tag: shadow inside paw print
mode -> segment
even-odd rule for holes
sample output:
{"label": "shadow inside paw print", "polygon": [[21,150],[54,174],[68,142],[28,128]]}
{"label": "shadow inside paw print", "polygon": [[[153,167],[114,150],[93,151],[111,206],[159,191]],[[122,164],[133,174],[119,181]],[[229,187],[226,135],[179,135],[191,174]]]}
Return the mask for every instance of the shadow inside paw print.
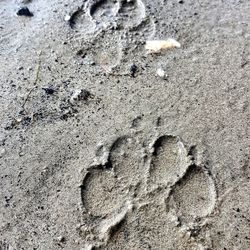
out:
{"label": "shadow inside paw print", "polygon": [[213,179],[205,167],[196,165],[188,153],[179,137],[175,136],[164,135],[156,139],[154,143],[147,145],[141,142],[141,138],[125,136],[117,139],[110,148],[105,163],[91,167],[83,180],[82,191],[82,201],[87,214],[95,218],[95,223],[89,226],[95,227],[95,231],[100,240],[99,249],[172,249],[173,241],[169,242],[166,238],[174,237],[176,247],[181,241],[179,223],[191,228],[194,223],[201,223],[203,219],[213,211],[216,199],[216,194]]}

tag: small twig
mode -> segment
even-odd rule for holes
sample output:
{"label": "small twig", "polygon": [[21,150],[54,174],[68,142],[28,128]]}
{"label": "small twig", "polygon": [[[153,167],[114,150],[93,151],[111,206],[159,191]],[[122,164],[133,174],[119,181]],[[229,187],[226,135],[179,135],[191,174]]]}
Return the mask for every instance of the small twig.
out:
{"label": "small twig", "polygon": [[41,51],[40,51],[38,56],[39,56],[37,69],[36,72],[34,84],[35,85],[29,92],[26,97],[26,100],[25,98],[23,105],[22,103],[22,108],[25,112],[25,106],[30,96],[33,91],[37,86],[36,86],[39,79],[39,76],[41,64],[40,56],[41,58]]}

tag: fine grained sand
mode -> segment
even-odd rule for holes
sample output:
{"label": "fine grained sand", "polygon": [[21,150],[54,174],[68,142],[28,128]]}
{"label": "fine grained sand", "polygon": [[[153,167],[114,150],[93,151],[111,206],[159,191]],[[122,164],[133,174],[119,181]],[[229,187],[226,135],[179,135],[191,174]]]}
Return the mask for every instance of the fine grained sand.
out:
{"label": "fine grained sand", "polygon": [[[0,7],[0,223],[0,249],[129,249],[183,249],[250,250],[250,191],[249,148],[250,4],[249,0],[201,0],[197,1],[159,0],[104,1],[90,0],[46,1],[42,0],[24,1],[0,0]],[[181,48],[173,48],[158,54],[146,54],[145,41],[173,38],[181,44]],[[17,16],[17,10],[26,5],[32,13],[33,17]]]}

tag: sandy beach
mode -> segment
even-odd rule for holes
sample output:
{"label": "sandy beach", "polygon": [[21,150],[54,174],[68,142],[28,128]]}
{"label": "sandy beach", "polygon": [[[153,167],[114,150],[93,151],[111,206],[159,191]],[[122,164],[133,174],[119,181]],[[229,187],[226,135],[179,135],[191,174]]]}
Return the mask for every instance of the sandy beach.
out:
{"label": "sandy beach", "polygon": [[115,249],[128,250],[250,250],[250,130],[249,90],[250,71],[250,2],[246,0],[183,0],[53,0],[0,0],[0,250],[55,250],[59,249],[74,250]]}

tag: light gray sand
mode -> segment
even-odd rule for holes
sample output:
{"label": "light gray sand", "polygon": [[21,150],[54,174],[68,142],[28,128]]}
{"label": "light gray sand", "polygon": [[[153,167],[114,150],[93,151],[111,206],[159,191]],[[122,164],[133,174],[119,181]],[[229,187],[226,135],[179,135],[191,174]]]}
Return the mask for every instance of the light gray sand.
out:
{"label": "light gray sand", "polygon": [[[70,249],[165,249],[250,250],[250,240],[249,100],[250,62],[250,2],[246,0],[206,0],[192,1],[164,0],[98,1],[60,0],[48,1],[42,0],[24,1],[0,0],[0,244],[0,249]],[[168,50],[158,55],[147,55],[144,47],[146,40],[174,38],[182,44],[181,48]],[[34,16],[28,17],[15,15],[22,6],[27,6]],[[163,69],[167,76],[161,78],[156,72]]]}

